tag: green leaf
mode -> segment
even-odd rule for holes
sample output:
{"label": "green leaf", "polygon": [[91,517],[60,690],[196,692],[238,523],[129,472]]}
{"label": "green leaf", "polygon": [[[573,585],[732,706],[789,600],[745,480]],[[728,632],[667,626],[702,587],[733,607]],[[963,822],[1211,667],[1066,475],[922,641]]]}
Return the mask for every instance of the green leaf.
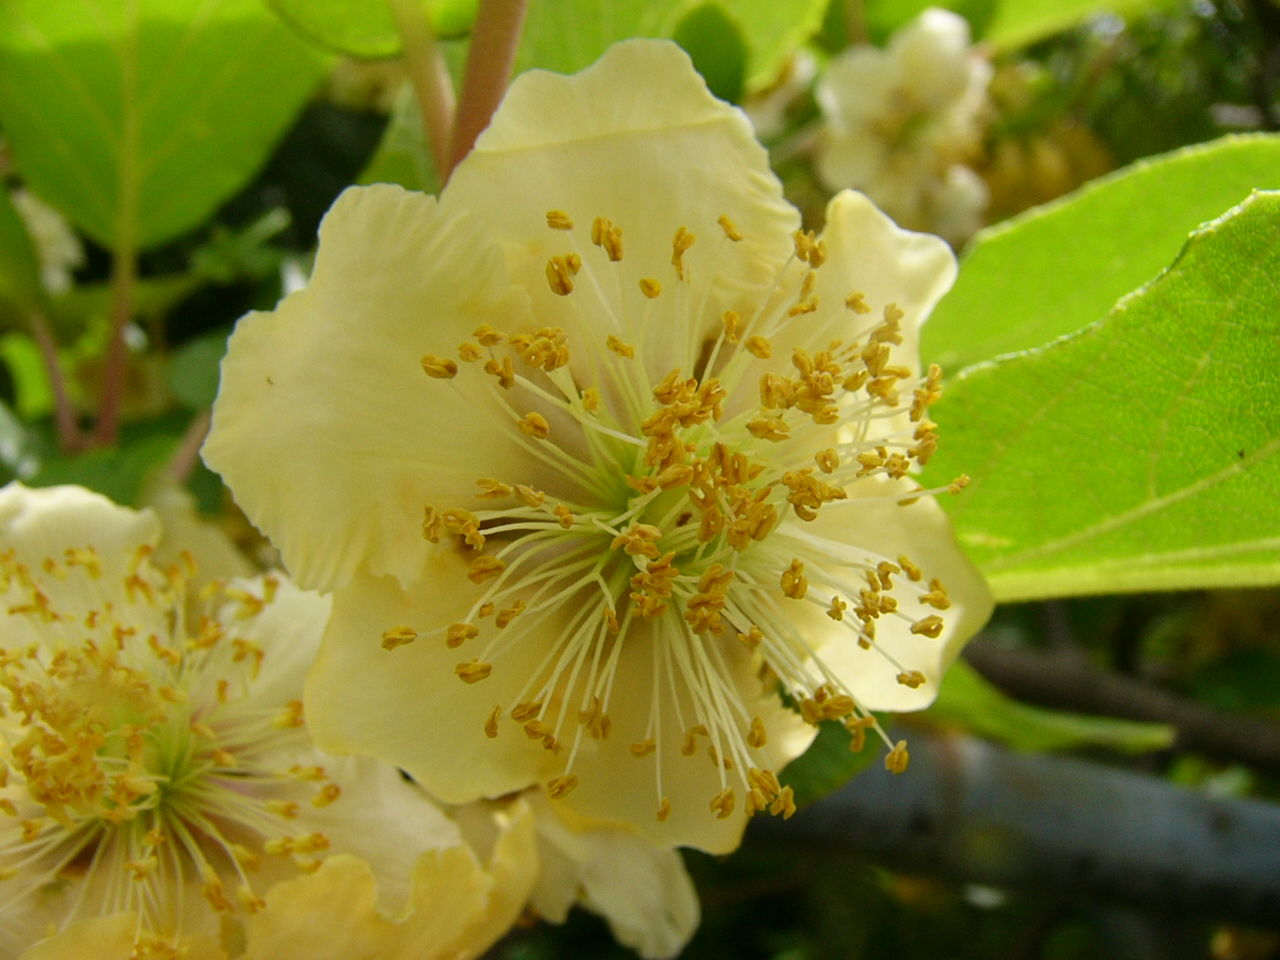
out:
{"label": "green leaf", "polygon": [[1033,706],[1010,698],[980,675],[971,665],[961,659],[949,667],[935,703],[921,716],[927,721],[947,727],[962,728],[1016,749],[1044,751],[1093,746],[1134,753],[1166,749],[1172,745],[1176,731],[1167,725],[1076,714]]}
{"label": "green leaf", "polygon": [[1044,344],[1057,337],[1079,330],[1103,317],[1118,298],[1146,282],[1171,261],[1192,229],[1245,198],[1254,188],[1280,187],[1280,135],[1233,136],[1142,162],[1089,185],[1077,193],[981,233],[964,261],[955,288],[944,298],[922,331],[922,355],[950,370]]}
{"label": "green leaf", "polygon": [[[386,0],[267,0],[268,6],[301,35],[335,51],[366,59],[378,59],[398,56],[401,50],[401,42]],[[427,11],[436,35],[448,37],[464,34],[473,27],[478,0],[424,0],[422,5]]]}
{"label": "green leaf", "polygon": [[24,222],[11,201],[8,191],[0,187],[0,304],[20,315],[26,315],[40,303],[43,295],[40,283],[40,268],[32,241]]}
{"label": "green leaf", "polygon": [[785,767],[778,778],[784,786],[792,786],[797,806],[807,805],[834,791],[871,764],[881,753],[875,743],[868,741],[861,751],[855,752],[850,750],[851,735],[840,723],[826,720],[820,725],[817,736],[807,751]]}
{"label": "green leaf", "polygon": [[321,77],[322,59],[255,0],[147,0],[102,4],[86,0],[8,0],[0,9],[0,118],[22,174],[39,194],[99,243],[113,249],[155,246],[199,225],[257,171]]}
{"label": "green leaf", "polygon": [[173,354],[168,369],[169,384],[174,394],[187,408],[195,410],[210,406],[216,397],[219,381],[219,366],[226,349],[226,332],[201,337],[187,343]]}
{"label": "green leaf", "polygon": [[176,450],[182,436],[180,432],[170,432],[149,426],[144,431],[122,443],[120,447],[99,449],[75,456],[54,454],[47,457],[33,477],[26,481],[29,485],[41,487],[63,484],[79,484],[100,493],[118,503],[126,505],[136,504],[145,483],[157,472],[164,469]]}
{"label": "green leaf", "polygon": [[788,57],[808,37],[819,30],[826,0],[711,0],[611,0],[603,4],[596,0],[530,0],[521,44],[516,61],[517,72],[538,67],[571,74],[592,64],[611,44],[633,37],[673,38],[686,15],[702,5],[719,7],[724,20],[737,25],[747,50],[746,86],[753,89],[772,81]]}
{"label": "green leaf", "polygon": [[740,100],[744,92],[747,52],[741,30],[718,3],[705,3],[688,12],[676,26],[672,38],[687,52],[712,93],[730,103]]}
{"label": "green leaf", "polygon": [[935,482],[966,471],[975,479],[960,496],[943,498],[959,536],[1000,600],[1130,591],[1260,585],[1280,583],[1280,376],[1280,193],[1260,193],[1194,233],[1170,269],[1120,303],[1107,319],[1045,347],[969,370],[953,383],[936,409],[944,440],[927,474]]}
{"label": "green leaf", "polygon": [[29,335],[15,331],[0,336],[0,359],[7,367],[14,383],[16,412],[26,421],[38,419],[52,412],[56,405],[48,375],[38,348]]}
{"label": "green leaf", "polygon": [[983,39],[1000,50],[1009,50],[1024,46],[1082,23],[1090,17],[1105,13],[1130,15],[1157,4],[1160,0],[1003,0],[997,6]]}

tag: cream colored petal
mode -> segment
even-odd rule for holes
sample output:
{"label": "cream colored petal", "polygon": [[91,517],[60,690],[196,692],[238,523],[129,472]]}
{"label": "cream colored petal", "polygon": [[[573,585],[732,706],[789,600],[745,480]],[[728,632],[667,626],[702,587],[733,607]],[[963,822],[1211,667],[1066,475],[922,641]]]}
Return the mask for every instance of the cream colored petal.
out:
{"label": "cream colored petal", "polygon": [[181,552],[188,552],[197,564],[197,584],[217,579],[225,580],[252,576],[257,570],[217,523],[200,515],[193,495],[165,473],[148,485],[142,496],[142,504],[155,511],[162,524],[164,533],[157,551],[157,562],[165,564],[177,561]]}
{"label": "cream colored petal", "polygon": [[[327,858],[315,873],[277,884],[266,894],[266,909],[245,919],[247,946],[243,960],[371,960],[385,956],[385,945],[392,935],[391,923],[376,910],[377,884],[369,864],[354,856],[340,854]],[[423,958],[434,955],[424,950]]]}
{"label": "cream colored petal", "polygon": [[461,835],[456,824],[416,785],[406,781],[396,768],[368,757],[336,757],[315,751],[292,761],[305,765],[322,764],[330,782],[342,788],[339,798],[327,806],[304,811],[306,829],[319,831],[329,838],[333,852],[351,854],[371,864],[377,881],[379,908],[390,917],[404,912],[410,894],[417,861],[424,851],[460,845]]}
{"label": "cream colored petal", "polygon": [[927,107],[939,110],[962,94],[968,86],[971,62],[977,59],[970,54],[970,33],[968,22],[957,14],[938,8],[930,8],[897,33],[891,41],[890,49],[914,98]]}
{"label": "cream colored petal", "polygon": [[105,917],[92,918],[75,924],[61,934],[39,943],[22,953],[18,960],[128,960],[133,950],[136,918],[133,914],[121,913]]}
{"label": "cream colored petal", "polygon": [[541,871],[531,902],[533,909],[552,922],[563,922],[569,907],[580,898],[586,908],[604,917],[616,939],[645,958],[657,960],[677,956],[695,932],[701,915],[697,894],[678,852],[649,843],[629,828],[607,827],[576,829],[558,815],[557,806],[540,794],[528,795],[537,817]]}
{"label": "cream colored petal", "polygon": [[[19,956],[17,960],[129,960],[134,954],[137,917],[130,913],[119,913],[108,916],[91,918],[74,923],[67,930],[28,949]],[[227,954],[208,937],[183,938],[179,949],[184,960],[227,960]]]}
{"label": "cream colored petal", "polygon": [[488,879],[487,896],[480,910],[468,910],[461,901],[455,910],[450,908],[450,899],[471,885],[478,866],[474,853],[465,846],[450,849],[434,863],[424,858],[415,874],[414,911],[401,922],[398,951],[388,954],[388,960],[421,960],[421,943],[439,943],[440,956],[462,959],[479,956],[512,927],[526,904],[539,870],[534,815],[524,802],[518,800],[503,812],[495,814],[499,822],[499,834],[493,853],[484,865],[482,875]]}
{"label": "cream colored petal", "polygon": [[[500,736],[492,740],[484,734],[484,724],[495,704],[509,707],[544,651],[545,638],[526,635],[483,681],[468,685],[455,676],[455,665],[475,657],[484,639],[474,639],[451,651],[439,632],[428,637],[427,632],[463,618],[472,597],[457,584],[465,584],[466,561],[443,549],[434,554],[427,578],[407,594],[391,579],[358,575],[349,586],[335,595],[333,612],[319,656],[307,680],[305,704],[309,727],[318,744],[329,752],[364,752],[405,769],[429,791],[446,802],[461,803],[522,789],[555,770],[556,758],[538,747],[510,720],[503,718]],[[405,625],[423,634],[414,642],[388,651],[381,647],[383,631]]]}
{"label": "cream colored petal", "polygon": [[[226,627],[229,634],[256,644],[263,652],[261,663],[247,696],[249,702],[268,710],[277,710],[290,701],[302,699],[305,674],[317,654],[332,605],[330,597],[296,587],[283,573],[276,571],[253,579],[233,581],[228,587],[233,596],[240,593],[256,598],[270,598],[255,615],[245,618],[241,599],[228,599],[216,613],[217,619]],[[216,685],[208,684],[204,687],[209,695],[216,695]]]}
{"label": "cream colored petal", "polygon": [[[561,803],[563,808],[597,824],[630,824],[649,842],[665,847],[690,846],[712,853],[728,853],[738,846],[746,824],[745,799],[735,770],[722,773],[707,751],[708,738],[699,738],[697,751],[692,757],[681,754],[685,730],[693,724],[693,712],[686,692],[680,688],[680,714],[675,710],[670,683],[658,681],[664,693],[661,717],[661,795],[655,774],[655,753],[637,759],[628,746],[646,740],[654,679],[653,658],[657,644],[668,642],[659,633],[649,636],[634,627],[619,661],[608,712],[613,728],[607,741],[584,739],[573,769],[580,783]],[[729,685],[737,690],[745,709],[739,732],[744,734],[752,716],[759,716],[769,734],[768,743],[751,758],[754,765],[777,770],[805,750],[815,732],[782,704],[772,689],[766,690],[756,676],[756,666],[736,639],[701,641],[720,644]],[[731,816],[720,820],[711,810],[710,801],[726,786],[735,790],[736,804]],[[671,800],[670,816],[663,822],[655,818],[662,795]]]}
{"label": "cream colored petal", "polygon": [[815,88],[815,97],[826,121],[837,136],[850,135],[868,136],[867,125],[878,120],[892,109],[894,90],[901,79],[897,66],[884,51],[868,46],[849,48],[830,62]]}
{"label": "cream colored petal", "polygon": [[[714,292],[710,302],[768,288],[777,266],[788,256],[799,215],[783,200],[781,188],[743,112],[712,97],[686,55],[669,41],[633,40],[612,46],[595,65],[572,77],[534,70],[517,78],[475,150],[459,165],[441,198],[446,209],[463,208],[483,221],[506,245],[512,276],[531,293],[539,322],[564,327],[579,344],[583,337],[601,345],[610,332],[633,344],[649,331],[639,351],[647,366],[650,384],[676,366],[688,371],[706,332],[717,322],[720,314],[703,310],[708,283]],[[549,257],[578,251],[583,269],[570,296],[552,294],[545,271]],[[614,263],[590,241],[595,217],[609,217],[622,230],[624,258]],[[673,236],[683,226],[697,238],[687,255],[690,282],[681,284],[672,265]],[[574,231],[549,230],[545,214],[561,209],[576,223]],[[639,293],[639,280],[648,277],[661,281],[662,295],[650,302]],[[746,239],[731,245],[716,220],[726,214]]]}
{"label": "cream colored petal", "polygon": [[[896,576],[893,594],[906,618],[883,614],[876,622],[876,646],[890,657],[857,646],[853,633],[818,612],[808,614],[806,635],[822,659],[862,705],[873,710],[906,711],[922,709],[932,703],[945,670],[968,640],[987,622],[994,604],[985,581],[957,544],[945,513],[931,497],[903,507],[881,498],[915,489],[915,482],[867,478],[849,487],[850,500],[827,505],[810,526],[811,532],[843,546],[849,559],[863,558],[871,552],[892,560],[903,553],[921,569],[925,582],[911,586],[904,576]],[[940,580],[949,595],[951,607],[941,612],[916,600],[933,578]],[[946,624],[938,639],[909,632],[911,622],[936,613]],[[921,671],[926,682],[916,690],[897,682],[898,669]],[[836,546],[832,545],[832,559],[839,559]],[[860,576],[851,590],[862,587]]]}
{"label": "cream colored petal", "polygon": [[[160,539],[159,520],[149,511],[136,511],[117,505],[98,494],[74,485],[32,489],[15,482],[0,489],[0,550],[12,550],[16,561],[38,572],[42,592],[50,608],[61,616],[57,621],[11,617],[6,621],[3,644],[8,647],[24,642],[54,643],[61,639],[78,643],[73,624],[78,624],[89,611],[111,608],[125,612],[124,619],[140,631],[167,631],[164,605],[152,605],[125,584],[142,550],[150,551]],[[67,568],[67,550],[81,551],[91,548],[96,557],[96,567]],[[10,606],[22,606],[23,588],[16,580],[7,585]],[[46,563],[53,564],[54,573],[47,572]]]}
{"label": "cream colored petal", "polygon": [[[539,484],[537,462],[524,462],[518,442],[478,442],[497,422],[511,419],[497,407],[497,394],[480,375],[448,381],[427,377],[420,362],[425,354],[455,359],[457,348],[480,322],[521,316],[522,304],[507,283],[499,252],[467,218],[444,213],[433,198],[385,185],[349,189],[336,202],[322,224],[316,266],[309,287],[285,299],[275,311],[243,317],[230,341],[210,435],[203,449],[204,460],[226,480],[244,511],[279,547],[288,568],[301,585],[326,590],[342,585],[359,565],[409,581],[420,574],[429,548],[419,533],[424,506],[469,504],[477,477],[516,473]],[[502,427],[499,439],[520,435]]]}

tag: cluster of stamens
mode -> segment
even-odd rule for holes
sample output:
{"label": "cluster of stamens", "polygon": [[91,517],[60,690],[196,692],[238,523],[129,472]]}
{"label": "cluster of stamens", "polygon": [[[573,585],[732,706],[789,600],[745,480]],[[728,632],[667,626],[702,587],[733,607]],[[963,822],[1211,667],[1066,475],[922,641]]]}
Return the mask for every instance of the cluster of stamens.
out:
{"label": "cluster of stamens", "polygon": [[[476,505],[425,509],[423,536],[435,543],[451,537],[473,553],[468,578],[480,589],[466,617],[457,623],[390,627],[381,640],[388,650],[420,638],[476,648],[455,670],[462,682],[477,684],[501,667],[502,655],[543,624],[555,624],[556,639],[514,703],[495,705],[484,724],[487,737],[498,737],[504,715],[544,748],[564,757],[563,772],[546,783],[552,797],[563,797],[578,783],[573,766],[582,742],[610,737],[609,705],[620,652],[643,628],[652,643],[654,695],[645,738],[628,746],[635,758],[653,757],[659,821],[671,812],[662,784],[663,715],[675,714],[681,755],[707,754],[719,772],[721,788],[708,804],[716,817],[729,817],[741,790],[746,810],[791,815],[792,791],[756,759],[769,738],[765,723],[748,706],[749,692],[730,690],[728,660],[736,643],[750,650],[762,681],[789,696],[807,722],[842,722],[860,750],[867,730],[886,736],[791,622],[787,602],[815,603],[862,648],[893,660],[876,641],[877,623],[902,619],[911,633],[938,638],[949,602],[945,588],[905,556],[848,556],[847,545],[825,541],[812,521],[850,497],[849,486],[872,477],[902,481],[937,449],[937,429],[926,413],[940,394],[938,367],[919,377],[893,356],[903,342],[901,309],[885,303],[877,320],[863,293],[850,292],[842,305],[857,336],[814,350],[792,349],[788,362],[770,363],[782,338],[802,334],[806,316],[820,311],[816,274],[827,258],[824,243],[809,233],[796,233],[794,253],[768,302],[751,317],[725,309],[713,338],[691,345],[697,369],[651,372],[645,366],[654,305],[673,297],[680,329],[697,325],[695,234],[681,226],[672,238],[672,285],[623,271],[623,230],[607,218],[595,218],[588,247],[550,257],[545,269],[549,289],[570,304],[583,295],[581,329],[601,329],[597,342],[573,342],[560,326],[513,334],[484,324],[449,358],[425,355],[421,366],[431,378],[447,381],[475,372],[494,379],[511,443],[564,478],[554,492],[520,484],[517,478],[477,478]],[[962,478],[938,491],[894,483],[884,498],[901,505],[965,484]],[[726,215],[714,257],[728,255],[744,237]],[[898,682],[914,689],[926,681],[922,672],[894,662]],[[574,222],[564,211],[551,211],[546,225],[573,236]],[[779,298],[783,277],[799,261],[802,276],[792,295]],[[885,761],[895,772],[906,768],[906,747],[898,742]]]}
{"label": "cluster of stamens", "polygon": [[8,639],[0,656],[0,914],[5,916],[43,889],[73,883],[73,912],[63,920],[130,910],[139,916],[136,956],[177,957],[183,889],[193,883],[216,913],[256,912],[265,905],[252,880],[268,857],[283,859],[302,872],[316,869],[330,843],[323,833],[298,829],[307,806],[324,807],[338,799],[341,791],[318,765],[281,762],[281,757],[313,756],[303,726],[301,701],[270,704],[245,702],[268,652],[236,632],[234,623],[253,619],[272,601],[279,582],[267,577],[254,590],[213,584],[197,591],[192,586],[195,567],[189,556],[163,569],[153,563],[150,546],[135,550],[120,583],[93,546],[71,548],[32,567],[10,550],[0,552],[0,612]]}

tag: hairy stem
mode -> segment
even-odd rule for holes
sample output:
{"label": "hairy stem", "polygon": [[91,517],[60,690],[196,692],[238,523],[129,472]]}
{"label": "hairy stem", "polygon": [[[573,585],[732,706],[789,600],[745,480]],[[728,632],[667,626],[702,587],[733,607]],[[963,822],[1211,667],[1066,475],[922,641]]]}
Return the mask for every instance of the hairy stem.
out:
{"label": "hairy stem", "polygon": [[487,125],[504,94],[509,80],[526,12],[527,0],[480,0],[450,146],[450,170],[470,152],[477,138]]}
{"label": "hairy stem", "polygon": [[65,453],[73,452],[79,449],[81,441],[76,414],[66,388],[66,383],[57,354],[57,347],[46,316],[41,309],[36,308],[28,313],[27,318],[29,329],[43,361],[55,401],[55,422],[60,450]]}
{"label": "hairy stem", "polygon": [[403,57],[419,108],[423,127],[436,169],[443,183],[451,167],[449,161],[450,132],[454,122],[454,92],[447,68],[426,12],[420,0],[387,0],[403,49]]}

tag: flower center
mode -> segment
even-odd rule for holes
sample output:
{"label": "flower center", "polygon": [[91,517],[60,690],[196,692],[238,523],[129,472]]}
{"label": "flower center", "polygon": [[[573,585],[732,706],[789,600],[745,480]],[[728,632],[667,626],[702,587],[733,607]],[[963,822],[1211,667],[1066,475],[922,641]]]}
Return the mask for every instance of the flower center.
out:
{"label": "flower center", "polygon": [[254,589],[212,585],[193,596],[191,560],[160,570],[144,545],[115,576],[93,547],[73,548],[32,568],[10,551],[0,554],[0,613],[5,613],[7,640],[0,661],[0,812],[0,914],[40,891],[71,883],[81,886],[73,912],[83,917],[130,910],[139,916],[139,943],[160,951],[181,918],[184,886],[194,882],[216,912],[255,911],[264,906],[250,877],[270,857],[294,871],[315,869],[328,842],[322,833],[300,833],[295,820],[305,804],[328,805],[340,793],[318,766],[283,767],[274,757],[308,750],[299,701],[271,704],[247,702],[265,655],[261,647],[240,634],[233,624],[250,622],[272,601],[278,582],[267,577]]}
{"label": "flower center", "polygon": [[[790,604],[815,605],[871,655],[893,659],[876,641],[877,622],[898,618],[916,635],[939,637],[947,592],[905,556],[884,556],[833,538],[818,516],[849,501],[856,484],[892,480],[869,496],[903,504],[936,492],[898,484],[936,448],[936,427],[925,414],[940,392],[936,366],[921,378],[891,355],[902,340],[900,309],[886,303],[879,318],[856,290],[843,300],[855,335],[773,360],[779,342],[809,343],[805,318],[819,310],[817,275],[827,251],[812,234],[796,233],[794,254],[750,314],[715,307],[715,268],[743,238],[727,215],[717,222],[721,242],[699,261],[695,235],[682,226],[672,239],[673,285],[625,269],[621,227],[596,217],[589,247],[576,247],[572,218],[552,210],[546,224],[566,234],[569,250],[546,263],[547,285],[570,305],[581,297],[579,330],[602,329],[598,338],[553,327],[513,334],[484,325],[457,350],[467,376],[490,376],[509,418],[501,427],[529,462],[548,467],[560,479],[553,493],[522,484],[519,477],[479,478],[476,499],[494,504],[426,508],[422,534],[432,542],[454,537],[474,553],[468,577],[478,590],[468,616],[454,624],[391,628],[382,639],[388,650],[427,634],[477,649],[455,671],[467,684],[486,680],[515,645],[552,636],[546,654],[513,703],[495,705],[484,731],[496,738],[505,714],[543,747],[564,756],[563,771],[546,785],[554,798],[575,788],[574,762],[585,739],[608,740],[616,669],[625,644],[649,642],[655,691],[644,737],[627,745],[634,757],[653,756],[658,819],[671,812],[662,781],[662,752],[709,753],[721,780],[710,811],[727,818],[741,789],[747,809],[791,815],[792,796],[761,758],[770,732],[733,675],[732,662],[749,655],[762,682],[791,696],[807,721],[840,720],[861,740],[877,723],[824,663]],[[449,382],[464,372],[454,360],[429,354],[421,362],[429,377]],[[653,370],[657,357],[695,357],[689,369]],[[894,661],[899,684],[920,686],[924,674]],[[684,352],[654,342],[654,336],[689,339]],[[906,767],[901,743],[890,754],[890,767]],[[717,323],[714,337],[704,338],[708,314]]]}

